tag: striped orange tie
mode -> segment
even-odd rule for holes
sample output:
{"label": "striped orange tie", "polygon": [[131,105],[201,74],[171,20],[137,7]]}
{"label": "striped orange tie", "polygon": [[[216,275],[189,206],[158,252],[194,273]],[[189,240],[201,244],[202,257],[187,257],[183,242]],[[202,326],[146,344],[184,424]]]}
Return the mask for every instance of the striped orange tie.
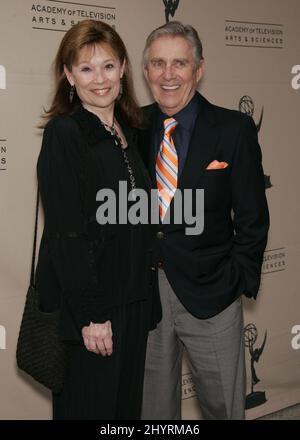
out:
{"label": "striped orange tie", "polygon": [[178,123],[174,118],[167,118],[164,122],[164,134],[157,157],[156,164],[156,176],[158,192],[160,218],[163,220],[173,197],[177,187],[178,165],[178,158],[176,149],[171,135]]}

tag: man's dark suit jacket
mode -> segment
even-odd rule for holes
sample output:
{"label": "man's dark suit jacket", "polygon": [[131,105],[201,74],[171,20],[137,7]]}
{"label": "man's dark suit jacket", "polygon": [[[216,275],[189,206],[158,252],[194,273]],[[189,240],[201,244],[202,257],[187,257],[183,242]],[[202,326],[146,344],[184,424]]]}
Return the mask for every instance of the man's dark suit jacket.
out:
{"label": "man's dark suit jacket", "polygon": [[[190,142],[184,167],[178,182],[178,189],[204,189],[204,231],[199,235],[185,235],[186,225],[184,221],[180,225],[172,223],[172,200],[171,207],[171,224],[156,226],[158,253],[171,286],[180,300],[189,312],[200,318],[207,318],[215,315],[223,310],[242,294],[255,298],[259,289],[262,260],[267,241],[267,234],[269,226],[269,216],[265,192],[264,175],[261,162],[261,151],[258,143],[256,127],[252,118],[239,112],[218,107],[209,102],[199,94],[199,112]],[[140,134],[139,150],[152,179],[153,187],[156,187],[155,167],[154,122],[157,117],[158,107],[156,103],[143,108],[148,126]],[[207,171],[207,165],[214,160],[228,162],[228,168]],[[195,204],[195,191],[192,202]]]}

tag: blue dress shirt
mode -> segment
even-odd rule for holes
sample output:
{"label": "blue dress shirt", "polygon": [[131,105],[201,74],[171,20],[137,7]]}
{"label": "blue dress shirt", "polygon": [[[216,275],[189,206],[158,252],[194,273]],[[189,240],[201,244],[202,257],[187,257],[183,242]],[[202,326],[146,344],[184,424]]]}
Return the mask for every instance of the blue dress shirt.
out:
{"label": "blue dress shirt", "polygon": [[[180,111],[176,114],[172,116],[178,123],[172,135],[172,136],[178,157],[178,176],[180,176],[184,166],[188,151],[188,148],[196,120],[199,110],[199,95],[196,93],[189,103]],[[156,121],[155,140],[156,153],[155,157],[157,156],[164,132],[164,128],[163,121],[170,117],[159,110],[158,116]]]}

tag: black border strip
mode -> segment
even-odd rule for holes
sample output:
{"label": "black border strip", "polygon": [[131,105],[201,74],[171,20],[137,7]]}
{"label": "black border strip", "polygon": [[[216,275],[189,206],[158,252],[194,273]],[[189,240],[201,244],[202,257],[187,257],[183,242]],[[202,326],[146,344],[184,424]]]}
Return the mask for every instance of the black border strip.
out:
{"label": "black border strip", "polygon": [[282,271],[285,271],[286,269],[287,268],[279,270],[278,270],[267,272],[260,272],[265,275],[267,274],[274,273]]}
{"label": "black border strip", "polygon": [[281,46],[262,46],[246,45],[240,45],[230,44],[226,44],[226,46],[235,47],[245,47],[254,48],[271,49],[282,49],[285,47]]}
{"label": "black border strip", "polygon": [[252,24],[259,25],[275,26],[279,26],[283,27],[283,24],[267,23],[252,22],[248,21],[243,21],[229,20],[225,20],[225,22],[240,23]]}
{"label": "black border strip", "polygon": [[283,250],[286,248],[282,247],[284,248],[279,248],[267,250],[265,250],[265,254],[267,252],[271,252],[279,250]]}
{"label": "black border strip", "polygon": [[42,28],[36,27],[32,27],[32,29],[43,30],[51,31],[66,32],[68,31],[68,29],[64,30],[58,29]]}
{"label": "black border strip", "polygon": [[116,7],[102,6],[99,5],[83,4],[75,2],[70,2],[58,0],[46,0],[49,2],[61,3],[73,5],[77,5],[84,6],[100,8],[116,10]]}

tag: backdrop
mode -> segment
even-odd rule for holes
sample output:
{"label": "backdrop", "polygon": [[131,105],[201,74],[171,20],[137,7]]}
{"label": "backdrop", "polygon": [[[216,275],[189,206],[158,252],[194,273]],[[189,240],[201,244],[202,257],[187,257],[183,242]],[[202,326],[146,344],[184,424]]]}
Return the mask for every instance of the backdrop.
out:
{"label": "backdrop", "polygon": [[[141,55],[146,36],[156,27],[173,18],[191,24],[198,30],[203,42],[206,65],[206,72],[200,86],[201,92],[212,102],[250,114],[255,119],[262,149],[267,193],[271,216],[271,230],[263,267],[261,292],[256,302],[245,301],[245,337],[248,379],[247,418],[255,418],[300,401],[300,317],[299,276],[300,246],[298,230],[299,210],[298,197],[300,152],[299,143],[300,63],[299,51],[300,31],[300,0],[183,0],[179,1],[145,0],[79,0],[75,2],[47,0],[0,0],[0,189],[1,211],[0,252],[0,419],[51,419],[50,393],[16,370],[15,357],[16,341],[29,278],[36,191],[35,168],[42,138],[36,128],[43,106],[48,106],[51,87],[50,66],[64,32],[77,21],[89,18],[103,20],[116,27],[127,45],[133,66],[138,97],[142,105],[151,102],[141,71]],[[189,367],[185,360],[183,367],[182,384],[183,414],[185,419],[197,419],[199,414]],[[259,380],[253,389],[250,385],[255,374]]]}

